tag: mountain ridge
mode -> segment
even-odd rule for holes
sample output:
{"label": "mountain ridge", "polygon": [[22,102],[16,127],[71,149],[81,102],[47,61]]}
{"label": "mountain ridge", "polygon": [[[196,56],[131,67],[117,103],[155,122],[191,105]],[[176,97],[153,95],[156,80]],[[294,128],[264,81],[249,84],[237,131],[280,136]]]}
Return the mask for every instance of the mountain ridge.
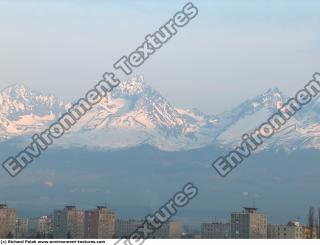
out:
{"label": "mountain ridge", "polygon": [[[238,144],[242,134],[252,131],[256,128],[283,105],[289,99],[277,88],[273,88],[261,94],[246,100],[234,108],[218,115],[208,115],[197,109],[187,109],[177,108],[158,92],[145,82],[143,76],[136,75],[121,83],[117,88],[84,116],[56,145],[65,147],[78,146],[92,148],[111,149],[128,148],[143,144],[148,144],[162,150],[177,151],[200,148],[212,144],[218,144],[232,146]],[[65,103],[53,95],[45,95],[39,92],[29,90],[25,85],[17,84],[4,88],[0,93],[0,142],[16,137],[26,136],[41,132],[60,116],[70,105]],[[284,127],[272,140],[266,143],[265,147],[282,147],[290,151],[300,147],[320,149],[320,127],[318,123],[320,108],[319,100],[315,99],[307,108],[292,119]]]}

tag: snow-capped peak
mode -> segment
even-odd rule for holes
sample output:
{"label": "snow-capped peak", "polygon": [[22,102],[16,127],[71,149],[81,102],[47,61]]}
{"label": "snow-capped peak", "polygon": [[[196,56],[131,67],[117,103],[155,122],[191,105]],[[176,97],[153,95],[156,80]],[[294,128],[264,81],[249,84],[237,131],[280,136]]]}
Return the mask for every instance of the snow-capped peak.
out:
{"label": "snow-capped peak", "polygon": [[[270,89],[263,93],[247,100],[231,110],[216,116],[207,115],[196,109],[183,109],[174,107],[168,100],[146,83],[142,76],[136,75],[125,81],[121,82],[119,86],[113,90],[110,96],[92,109],[70,130],[58,144],[68,147],[73,146],[99,147],[108,149],[130,147],[142,144],[149,144],[164,150],[182,150],[202,147],[213,143],[226,144],[235,144],[241,139],[241,135],[256,128],[267,119],[273,112],[277,111],[288,98],[277,88]],[[52,95],[46,95],[32,91],[23,85],[14,85],[3,89],[0,93],[0,141],[12,138],[40,132],[47,127],[61,115],[67,108],[63,102]],[[315,100],[304,112],[292,119],[283,132],[279,132],[281,139],[275,137],[275,141],[269,144],[276,146],[286,141],[290,146],[304,142],[305,147],[313,147],[320,148],[319,103]]]}
{"label": "snow-capped peak", "polygon": [[134,96],[143,94],[145,92],[146,88],[151,88],[145,83],[144,78],[144,77],[140,75],[135,75],[133,76],[127,80],[120,83],[119,85],[112,94],[114,96]]}
{"label": "snow-capped peak", "polygon": [[65,109],[64,103],[52,95],[43,95],[38,92],[31,91],[25,86],[16,84],[3,89],[0,93],[0,137],[8,137],[12,134],[19,135],[35,131],[36,130],[40,130],[46,126],[49,122],[58,117]]}
{"label": "snow-capped peak", "polygon": [[14,95],[26,95],[29,90],[25,85],[21,84],[14,84],[12,85],[7,87],[2,90],[1,93],[4,93]]}

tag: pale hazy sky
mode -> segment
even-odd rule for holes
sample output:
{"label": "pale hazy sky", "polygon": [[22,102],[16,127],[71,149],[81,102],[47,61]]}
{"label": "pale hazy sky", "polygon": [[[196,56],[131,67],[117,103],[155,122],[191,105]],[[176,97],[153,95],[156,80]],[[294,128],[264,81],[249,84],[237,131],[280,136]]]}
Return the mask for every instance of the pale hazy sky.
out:
{"label": "pale hazy sky", "polygon": [[[308,81],[314,71],[320,71],[319,61],[320,53],[320,17],[319,13],[320,1],[286,1],[282,0],[268,1],[204,1],[192,1],[199,8],[199,15],[184,28],[160,50],[155,53],[136,73],[144,75],[147,81],[151,85],[176,106],[185,107],[195,107],[207,113],[217,113],[230,109],[248,97],[261,93],[272,87],[277,87],[291,95]],[[95,84],[105,71],[113,71],[112,64],[123,55],[127,55],[143,42],[145,35],[152,33],[182,8],[187,1],[153,1],[133,0],[129,1],[75,0],[0,0],[0,89],[14,83],[24,83],[32,89],[52,93],[67,101],[75,100]]]}

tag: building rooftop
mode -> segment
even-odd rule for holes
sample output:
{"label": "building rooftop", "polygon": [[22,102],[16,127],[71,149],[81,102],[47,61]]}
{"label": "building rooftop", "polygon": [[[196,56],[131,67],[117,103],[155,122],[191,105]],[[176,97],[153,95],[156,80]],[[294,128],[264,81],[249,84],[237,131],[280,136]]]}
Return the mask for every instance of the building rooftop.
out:
{"label": "building rooftop", "polygon": [[0,204],[0,209],[8,208],[7,204]]}
{"label": "building rooftop", "polygon": [[288,226],[292,226],[297,227],[301,226],[300,222],[294,221],[289,221],[287,225]]}
{"label": "building rooftop", "polygon": [[70,210],[77,208],[75,207],[77,206],[69,205],[71,206],[67,205],[69,206],[65,206],[65,209]]}
{"label": "building rooftop", "polygon": [[243,207],[244,211],[244,212],[249,213],[256,213],[258,209],[259,208],[247,207]]}
{"label": "building rooftop", "polygon": [[106,209],[108,207],[106,206],[97,206],[97,209]]}

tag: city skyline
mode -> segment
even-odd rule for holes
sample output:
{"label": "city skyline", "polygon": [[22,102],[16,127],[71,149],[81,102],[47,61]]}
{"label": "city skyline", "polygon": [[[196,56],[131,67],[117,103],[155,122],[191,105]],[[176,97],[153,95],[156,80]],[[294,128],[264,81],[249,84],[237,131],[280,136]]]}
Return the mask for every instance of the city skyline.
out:
{"label": "city skyline", "polygon": [[[143,224],[143,219],[127,219],[119,218],[113,210],[105,206],[97,206],[96,209],[86,210],[72,205],[66,206],[62,209],[57,209],[46,215],[35,217],[21,217],[17,215],[15,209],[5,204],[0,204],[0,238],[17,238],[21,239],[34,238],[61,239],[65,238],[78,239],[95,239],[128,238],[132,232]],[[217,221],[209,221],[203,222],[196,228],[182,222],[178,219],[171,220],[153,234],[151,238],[167,238],[176,239],[184,237],[192,238],[213,239],[281,239],[285,238],[294,239],[311,238],[310,227],[312,227],[313,233],[312,238],[320,237],[320,212],[311,214],[313,207],[310,207],[308,213],[308,223],[304,223],[293,219],[283,223],[278,224],[267,222],[268,214],[257,210],[259,208],[247,207],[243,207],[243,211],[229,212],[229,220],[225,222]]]}

